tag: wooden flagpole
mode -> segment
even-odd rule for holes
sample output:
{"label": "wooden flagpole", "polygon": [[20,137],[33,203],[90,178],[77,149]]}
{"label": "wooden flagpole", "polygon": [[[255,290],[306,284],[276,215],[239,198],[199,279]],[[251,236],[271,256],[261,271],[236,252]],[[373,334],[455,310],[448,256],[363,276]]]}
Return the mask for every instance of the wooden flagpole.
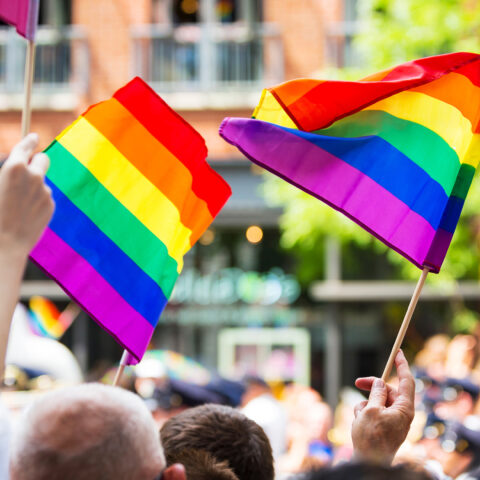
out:
{"label": "wooden flagpole", "polygon": [[429,273],[429,269],[425,267],[422,271],[421,275],[418,281],[406,313],[393,346],[388,360],[381,378],[386,382],[391,372],[396,355],[402,343],[404,338],[417,303],[428,273]]}
{"label": "wooden flagpole", "polygon": [[128,355],[128,351],[126,350],[125,349],[121,358],[120,363],[117,369],[114,380],[112,386],[117,386],[124,371],[127,364]]}
{"label": "wooden flagpole", "polygon": [[22,113],[22,120],[21,133],[23,139],[30,131],[31,115],[31,98],[34,75],[35,59],[35,42],[32,40],[28,40],[25,66],[24,89],[24,101]]}

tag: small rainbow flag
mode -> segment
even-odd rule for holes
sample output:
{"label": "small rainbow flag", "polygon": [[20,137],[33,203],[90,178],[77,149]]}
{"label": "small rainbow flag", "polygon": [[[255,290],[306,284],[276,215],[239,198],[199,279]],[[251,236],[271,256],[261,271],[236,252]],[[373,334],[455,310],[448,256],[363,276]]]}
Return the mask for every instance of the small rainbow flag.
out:
{"label": "small rainbow flag", "polygon": [[142,357],[183,265],[183,257],[213,220],[231,194],[230,186],[206,163],[207,150],[203,138],[177,114],[140,78],[135,78],[108,100],[91,107],[56,138],[46,151],[52,161],[45,180],[52,190],[56,208],[51,222],[31,254],[32,259],[50,275],[81,306],[131,354],[130,363],[137,363]]}
{"label": "small rainbow flag", "polygon": [[40,0],[0,0],[0,19],[11,25],[16,27],[17,32],[28,40],[34,40],[37,26]]}
{"label": "small rainbow flag", "polygon": [[65,332],[70,326],[76,316],[73,311],[67,308],[64,312],[60,312],[54,303],[44,297],[38,296],[32,296],[29,301],[29,315],[30,325],[35,334],[37,335],[54,339],[58,339],[62,337]]}
{"label": "small rainbow flag", "polygon": [[296,80],[265,90],[252,119],[226,118],[220,127],[220,135],[239,149],[254,162],[337,209],[421,268],[426,267],[438,274],[449,246],[480,157],[479,127],[480,117],[480,55],[469,53],[455,53],[416,60],[379,73],[358,82]]}

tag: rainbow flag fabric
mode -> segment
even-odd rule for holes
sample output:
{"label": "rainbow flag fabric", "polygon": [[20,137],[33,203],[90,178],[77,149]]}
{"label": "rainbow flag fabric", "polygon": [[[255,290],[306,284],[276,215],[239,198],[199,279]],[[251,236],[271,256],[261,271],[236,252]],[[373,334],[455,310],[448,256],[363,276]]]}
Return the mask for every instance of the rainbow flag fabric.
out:
{"label": "rainbow flag fabric", "polygon": [[226,118],[220,128],[220,135],[246,155],[249,159],[340,211],[419,267],[438,273],[450,243],[479,160],[480,80],[480,55],[469,53],[455,53],[416,60],[376,74],[357,82],[325,81],[304,79],[296,80],[265,90],[252,119]]}
{"label": "rainbow flag fabric", "polygon": [[60,284],[62,288],[130,353],[130,364],[137,363],[142,357],[183,265],[183,257],[210,224],[231,194],[230,186],[206,163],[207,150],[203,138],[177,114],[140,78],[135,78],[108,100],[91,107],[59,135],[46,151],[52,161],[45,180],[52,190],[56,208],[51,222],[31,254],[31,258]]}
{"label": "rainbow flag fabric", "polygon": [[52,301],[40,296],[32,296],[29,301],[29,314],[30,325],[35,334],[39,336],[55,339],[61,338],[65,332],[70,326],[74,319],[74,315],[67,310],[64,312],[60,312]]}
{"label": "rainbow flag fabric", "polygon": [[40,0],[0,0],[0,19],[11,25],[16,27],[17,32],[28,40],[34,40],[38,21],[38,17]]}

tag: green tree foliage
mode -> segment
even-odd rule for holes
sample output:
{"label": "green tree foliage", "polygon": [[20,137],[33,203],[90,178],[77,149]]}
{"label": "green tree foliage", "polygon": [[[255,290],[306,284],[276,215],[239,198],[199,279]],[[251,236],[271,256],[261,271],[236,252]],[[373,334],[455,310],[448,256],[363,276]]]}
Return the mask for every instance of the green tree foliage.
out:
{"label": "green tree foliage", "polygon": [[[355,45],[366,66],[358,77],[419,57],[456,51],[480,51],[480,2],[461,0],[358,0],[358,13],[360,32],[356,38]],[[265,196],[272,204],[281,206],[285,209],[281,221],[282,245],[296,253],[299,261],[298,276],[305,285],[323,277],[323,244],[326,235],[333,235],[340,239],[345,263],[363,264],[361,278],[394,278],[417,279],[420,271],[397,253],[389,249],[350,220],[319,201],[269,174],[265,186]],[[480,182],[477,174],[472,185],[457,229],[440,275],[432,277],[431,281],[449,282],[459,279],[479,279],[480,256],[478,247],[480,224]],[[352,78],[352,71],[337,71],[337,78]],[[372,268],[372,262],[389,265],[380,272]],[[364,261],[373,258],[371,263]]]}
{"label": "green tree foliage", "polygon": [[358,0],[358,11],[360,26],[360,33],[356,39],[356,45],[366,62],[373,71],[420,57],[459,51],[478,51],[480,44],[480,3],[474,0]]}

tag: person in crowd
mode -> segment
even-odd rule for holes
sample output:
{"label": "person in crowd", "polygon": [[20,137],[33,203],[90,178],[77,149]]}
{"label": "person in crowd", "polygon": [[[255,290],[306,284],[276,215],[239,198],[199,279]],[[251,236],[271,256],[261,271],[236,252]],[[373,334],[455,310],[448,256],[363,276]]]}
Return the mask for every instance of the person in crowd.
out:
{"label": "person in crowd", "polygon": [[[228,466],[240,480],[274,480],[274,469],[272,451],[269,441],[263,430],[254,422],[237,410],[224,405],[208,404],[189,409],[169,419],[160,430],[160,435],[163,446],[168,467],[178,461],[186,452],[197,451],[207,452],[218,462],[228,462]],[[187,464],[187,478],[190,478],[189,466]]]}
{"label": "person in crowd", "polygon": [[[49,158],[44,154],[33,154],[38,144],[38,135],[29,134],[15,146],[0,170],[0,270],[1,274],[0,289],[0,370],[2,380],[4,375],[6,352],[11,320],[18,300],[21,282],[29,253],[42,233],[52,215],[54,207],[50,190],[44,183],[44,177],[49,165]],[[10,434],[9,416],[6,410],[0,403],[0,478],[8,479],[8,449]]]}
{"label": "person in crowd", "polygon": [[[410,449],[410,456],[423,458],[425,463],[434,467],[449,478],[480,478],[479,470],[480,462],[480,419],[477,408],[480,389],[472,373],[472,367],[475,363],[477,340],[469,335],[457,335],[450,342],[446,349],[447,355],[443,366],[444,374],[435,378],[428,375],[425,369],[417,369],[417,389],[418,417],[425,416],[423,435]],[[455,378],[446,376],[446,372],[459,375]]]}
{"label": "person in crowd", "polygon": [[423,437],[415,447],[416,450],[423,449],[426,463],[437,471],[441,472],[449,478],[460,478],[459,475],[464,474],[469,474],[469,478],[480,478],[480,431],[471,429],[466,427],[461,423],[455,420],[443,420],[432,412],[428,417]]}
{"label": "person in crowd", "polygon": [[[466,378],[448,378],[441,384],[441,393],[436,400],[437,400],[433,407],[433,411],[441,418],[461,422],[465,422],[468,418],[471,422],[475,420],[472,416],[474,412],[475,405],[479,396],[480,388],[475,384]],[[475,422],[477,428],[480,427],[478,420]]]}
{"label": "person in crowd", "polygon": [[286,451],[287,418],[287,414],[285,409],[281,403],[273,396],[271,388],[262,378],[254,376],[247,376],[242,380],[245,388],[242,398],[242,413],[262,427],[266,434],[270,442],[272,448],[274,459],[278,459]]}
{"label": "person in crowd", "polygon": [[478,340],[472,335],[463,335],[459,334],[452,338],[448,345],[445,363],[445,377],[461,378],[465,378],[471,375],[474,366],[478,358]]}
{"label": "person in crowd", "polygon": [[416,355],[414,361],[415,368],[421,371],[429,377],[433,379],[442,379],[445,375],[445,363],[447,356],[447,352],[450,339],[446,334],[436,334],[426,340],[421,350]]}
{"label": "person in crowd", "polygon": [[337,467],[327,468],[310,472],[304,480],[396,480],[432,480],[431,476],[425,472],[421,472],[414,471],[406,466],[397,466],[393,467],[389,466],[367,463],[346,463]]}
{"label": "person in crowd", "polygon": [[226,461],[221,462],[215,459],[210,453],[200,450],[185,450],[177,456],[177,461],[183,465],[188,473],[187,480],[238,480],[238,478],[228,466],[228,462]]}
{"label": "person in crowd", "polygon": [[328,432],[332,425],[332,413],[330,408],[322,399],[321,395],[311,388],[300,385],[288,385],[285,389],[282,396],[288,415],[287,441],[288,449],[277,461],[277,467],[279,471],[292,474],[311,468],[329,464],[332,460],[332,454],[331,445],[328,439]]}
{"label": "person in crowd", "polygon": [[373,377],[359,378],[356,382],[357,387],[370,392],[368,400],[359,403],[355,408],[355,417],[352,427],[352,437],[354,456],[353,461],[336,467],[330,467],[312,471],[306,476],[306,480],[341,480],[345,479],[370,480],[422,480],[433,479],[430,475],[422,471],[418,472],[405,466],[390,466],[399,448],[407,436],[414,414],[415,383],[404,355],[400,349],[395,360],[399,381],[397,389],[385,384],[383,380]]}
{"label": "person in crowd", "polygon": [[[145,404],[135,394],[113,387],[95,384],[87,384],[47,394],[25,411],[19,422],[19,429],[11,444],[10,471],[12,480],[71,479],[162,480],[249,480],[254,479],[273,480],[274,474],[272,451],[265,432],[254,422],[238,411],[226,406],[206,405],[187,410],[166,422],[161,431],[165,455],[153,420]],[[54,208],[51,192],[43,181],[49,162],[45,154],[33,155],[38,143],[38,137],[31,133],[15,147],[0,171],[0,270],[4,281],[0,282],[0,368],[4,369],[6,347],[12,314],[18,299],[21,280],[28,256],[50,219]],[[414,381],[403,353],[399,352],[395,360],[399,379],[398,389],[387,385],[381,380],[373,377],[357,379],[356,386],[370,392],[369,399],[356,406],[352,430],[354,462],[336,468],[310,472],[309,480],[352,478],[421,480],[429,477],[421,472],[389,466],[407,435],[414,413]],[[474,472],[477,467],[477,432],[471,432],[459,423],[455,431],[455,449],[460,451],[467,443],[475,462],[470,464],[468,478],[477,478]],[[476,360],[472,344],[461,337],[456,344],[470,355],[462,357],[462,377],[466,377]],[[5,470],[7,445],[1,434],[5,423],[0,417],[0,478],[8,478]],[[465,384],[448,386],[456,390],[458,400],[466,391]],[[177,461],[183,461],[187,466],[178,465]]]}
{"label": "person in crowd", "polygon": [[47,394],[25,411],[20,421],[11,447],[10,462],[11,480],[107,480],[152,480],[162,474],[162,480],[185,480],[185,470],[180,464],[166,468],[163,451],[155,424],[148,409],[138,396],[123,389],[99,384],[84,384]]}
{"label": "person in crowd", "polygon": [[[152,480],[162,472],[164,480],[185,480],[185,469],[178,464],[166,469],[163,452],[153,420],[148,410],[140,399],[131,393],[112,387],[89,384],[48,394],[25,412],[11,446],[10,459],[10,473],[12,480],[64,480],[99,479]],[[44,177],[49,165],[49,158],[44,154],[33,155],[38,143],[37,134],[29,134],[16,145],[0,170],[0,270],[2,280],[0,284],[0,367],[4,372],[6,348],[12,315],[19,296],[20,286],[28,255],[41,235],[53,213],[54,206],[50,190],[44,183]],[[2,436],[0,443],[0,478],[8,479],[7,458],[9,437]],[[3,435],[7,429],[4,415],[0,420],[0,431]]]}

